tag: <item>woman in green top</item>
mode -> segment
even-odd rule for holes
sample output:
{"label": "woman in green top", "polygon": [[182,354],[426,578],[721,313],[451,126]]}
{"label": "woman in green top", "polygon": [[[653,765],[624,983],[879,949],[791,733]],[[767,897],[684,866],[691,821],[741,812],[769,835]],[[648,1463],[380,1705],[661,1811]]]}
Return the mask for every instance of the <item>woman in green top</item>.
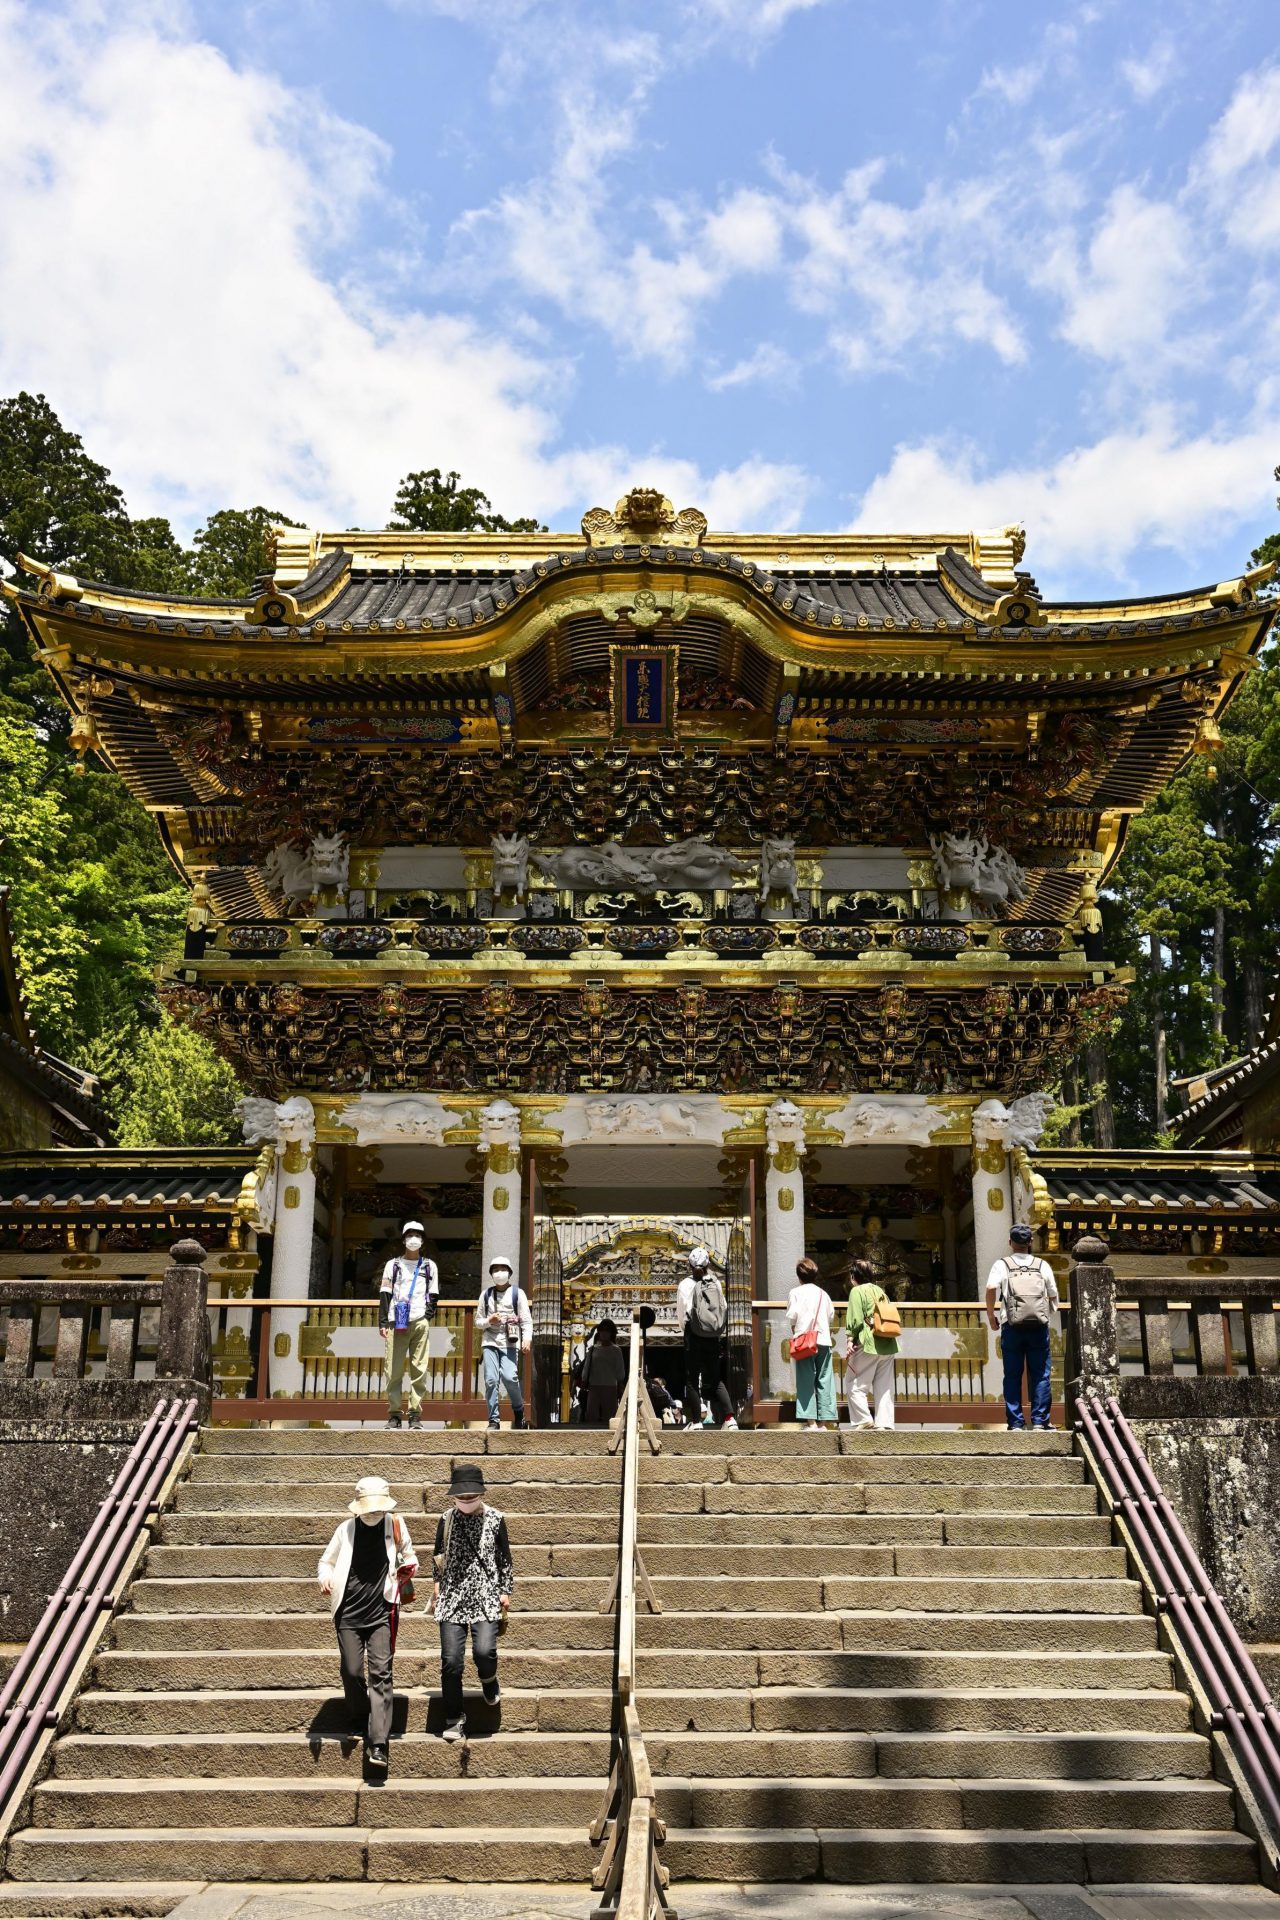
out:
{"label": "woman in green top", "polygon": [[849,1339],[846,1360],[846,1382],[851,1430],[894,1428],[894,1361],[899,1345],[897,1338],[876,1336],[872,1324],[877,1305],[888,1297],[876,1280],[874,1267],[865,1259],[855,1259],[850,1265],[850,1289],[844,1322]]}

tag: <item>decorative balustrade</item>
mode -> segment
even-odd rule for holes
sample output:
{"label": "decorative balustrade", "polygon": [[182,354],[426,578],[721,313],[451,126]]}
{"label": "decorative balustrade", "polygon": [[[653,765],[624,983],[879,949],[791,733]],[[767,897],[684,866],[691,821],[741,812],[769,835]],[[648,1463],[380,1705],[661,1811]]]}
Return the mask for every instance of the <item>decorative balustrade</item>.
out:
{"label": "decorative balustrade", "polygon": [[658,960],[695,954],[748,961],[773,952],[791,952],[799,959],[855,959],[877,951],[892,953],[900,959],[945,960],[963,953],[999,955],[1001,965],[1077,956],[1082,952],[1072,931],[1061,926],[970,922],[962,924],[908,918],[849,920],[817,916],[775,921],[722,917],[661,919],[483,918],[460,912],[457,917],[332,920],[305,919],[262,923],[216,923],[201,931],[188,958],[232,957],[244,961],[295,960],[305,954],[342,959],[370,959],[384,953],[416,951],[441,959],[468,959],[483,953],[554,959],[581,957],[595,963],[607,955]]}

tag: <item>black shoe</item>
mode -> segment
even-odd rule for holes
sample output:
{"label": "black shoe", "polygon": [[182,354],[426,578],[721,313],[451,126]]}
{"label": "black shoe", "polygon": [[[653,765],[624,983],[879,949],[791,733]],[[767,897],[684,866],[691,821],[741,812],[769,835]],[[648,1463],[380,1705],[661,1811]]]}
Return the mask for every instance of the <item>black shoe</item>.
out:
{"label": "black shoe", "polygon": [[485,1702],[490,1705],[497,1705],[501,1700],[500,1684],[496,1675],[493,1679],[482,1682],[482,1695]]}
{"label": "black shoe", "polygon": [[386,1772],[388,1768],[389,1759],[387,1746],[379,1744],[368,1746],[366,1757],[367,1764],[371,1771]]}
{"label": "black shoe", "polygon": [[402,1423],[400,1413],[389,1413],[386,1424],[388,1429],[395,1430],[400,1430]]}
{"label": "black shoe", "polygon": [[499,1420],[493,1419],[488,1422],[488,1431],[500,1431],[501,1424]]}
{"label": "black shoe", "polygon": [[408,1417],[408,1426],[409,1430],[417,1430],[421,1428],[422,1423],[420,1414],[415,1412],[411,1412]]}
{"label": "black shoe", "polygon": [[528,1430],[528,1423],[522,1411],[513,1418],[513,1430]]}

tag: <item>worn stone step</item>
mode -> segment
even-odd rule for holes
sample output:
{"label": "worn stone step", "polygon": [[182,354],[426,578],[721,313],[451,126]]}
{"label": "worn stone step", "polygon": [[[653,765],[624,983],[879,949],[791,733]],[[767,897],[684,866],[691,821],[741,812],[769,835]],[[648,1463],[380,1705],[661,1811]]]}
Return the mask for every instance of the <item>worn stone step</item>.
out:
{"label": "worn stone step", "polygon": [[[94,1664],[94,1684],[108,1690],[167,1691],[309,1689],[337,1683],[336,1642],[331,1638],[312,1649],[234,1650],[217,1653],[121,1651],[100,1654]],[[613,1666],[612,1650],[553,1651],[512,1647],[510,1634],[500,1657],[504,1682],[515,1688],[599,1689],[611,1685]],[[410,1691],[439,1685],[439,1639],[432,1645],[396,1647],[395,1674],[398,1685]],[[708,1656],[690,1652],[681,1654],[682,1670],[691,1662],[711,1663],[706,1684],[731,1686],[755,1684],[758,1655],[748,1652]]]}
{"label": "worn stone step", "polygon": [[[140,1582],[133,1595],[135,1612],[207,1612],[221,1607],[271,1611],[326,1612],[328,1604],[315,1580],[244,1580],[229,1578],[222,1581],[183,1581],[149,1580]],[[730,1579],[726,1576],[679,1578],[664,1576],[653,1581],[661,1604],[676,1611],[720,1611],[729,1601],[740,1610],[788,1611],[823,1610],[823,1579],[768,1576]],[[520,1578],[517,1583],[515,1606],[532,1610],[587,1610],[601,1603],[612,1574],[593,1577],[560,1576]],[[1080,1605],[1085,1608],[1090,1583],[1062,1583],[1082,1587]],[[955,1583],[958,1596],[964,1592],[966,1583]]]}
{"label": "worn stone step", "polygon": [[116,1920],[135,1920],[139,1917],[168,1915],[182,1902],[200,1891],[201,1882],[152,1881],[144,1885],[133,1882],[106,1881],[89,1884],[65,1880],[36,1881],[0,1883],[0,1920],[104,1920],[107,1915]]}
{"label": "worn stone step", "polygon": [[[1022,1480],[1011,1466],[1009,1480],[990,1478],[970,1484],[920,1482],[909,1486],[861,1479],[839,1487],[839,1510],[847,1514],[1012,1513],[1030,1516],[1062,1513],[1097,1515],[1099,1502],[1094,1487],[1084,1484],[1034,1484]],[[683,1489],[674,1484],[652,1487],[640,1479],[639,1505],[642,1512],[704,1511],[719,1514],[774,1513],[779,1503],[779,1487],[772,1483],[714,1483]]]}
{"label": "worn stone step", "polygon": [[[330,1684],[310,1688],[162,1690],[88,1689],[75,1701],[72,1724],[78,1732],[95,1735],[246,1733],[296,1734],[312,1739],[341,1738],[349,1733],[349,1715],[330,1674]],[[504,1680],[501,1705],[488,1708],[478,1691],[464,1690],[468,1728],[478,1735],[495,1732],[597,1732],[611,1725],[611,1693],[600,1689],[569,1692],[560,1687],[545,1694]],[[433,1690],[396,1688],[393,1710],[393,1735],[439,1733],[443,1725],[437,1665]],[[749,1704],[742,1724],[750,1724]]]}
{"label": "worn stone step", "polygon": [[505,1826],[440,1828],[423,1838],[417,1831],[391,1828],[106,1829],[98,1831],[29,1828],[13,1838],[7,1868],[16,1879],[44,1879],[53,1871],[87,1880],[171,1878],[176,1865],[192,1878],[215,1882],[418,1881],[422,1880],[588,1882],[596,1856],[583,1828],[514,1828]]}
{"label": "worn stone step", "polygon": [[[937,1777],[945,1779],[1012,1778],[1028,1782],[1079,1779],[1118,1779],[1152,1781],[1205,1778],[1211,1771],[1210,1742],[1201,1734],[1187,1731],[1131,1731],[1077,1732],[1069,1729],[1055,1732],[1028,1731],[999,1733],[935,1730],[923,1733],[880,1731],[874,1736],[876,1773],[884,1777]],[[806,1736],[774,1736],[791,1740]]]}
{"label": "worn stone step", "polygon": [[[54,1756],[56,1778],[69,1780],[152,1779],[268,1778],[278,1780],[362,1779],[364,1762],[360,1740],[325,1736],[310,1740],[301,1733],[215,1732],[118,1735],[68,1734],[58,1741]],[[538,1777],[589,1776],[599,1779],[608,1773],[611,1752],[608,1730],[592,1733],[513,1732],[505,1726],[497,1736],[470,1738],[464,1764],[459,1749],[421,1731],[399,1735],[392,1744],[392,1772],[396,1778],[454,1779],[464,1772],[468,1779],[519,1780]]]}
{"label": "worn stone step", "polygon": [[573,1426],[516,1432],[506,1426],[499,1434],[488,1433],[485,1423],[449,1427],[424,1425],[417,1429],[389,1430],[381,1420],[361,1426],[342,1427],[247,1428],[209,1427],[202,1434],[200,1456],[257,1454],[264,1455],[315,1454],[336,1456],[355,1465],[377,1453],[392,1458],[430,1454],[437,1456],[504,1454],[528,1451],[534,1440],[541,1450],[590,1456],[608,1453],[609,1436],[606,1430]]}
{"label": "worn stone step", "polygon": [[[180,1517],[243,1516],[265,1522],[265,1537],[279,1542],[295,1537],[327,1539],[339,1521],[345,1519],[355,1479],[332,1484],[304,1483],[294,1486],[212,1485],[188,1479],[176,1491],[176,1512]],[[489,1483],[490,1503],[512,1514],[563,1513],[570,1502],[574,1512],[601,1516],[601,1527],[618,1527],[619,1489],[596,1481],[571,1490],[560,1484],[517,1481]],[[643,1510],[695,1513],[703,1510],[704,1498],[701,1483],[641,1483],[639,1504]],[[393,1483],[392,1490],[411,1529],[427,1514],[432,1525],[446,1503],[447,1479],[430,1483]],[[427,1484],[427,1506],[423,1506],[423,1484]],[[294,1535],[290,1530],[304,1527],[305,1534]],[[264,1538],[261,1528],[252,1537]]]}
{"label": "worn stone step", "polygon": [[[644,1556],[650,1575],[667,1577],[695,1571],[700,1576],[729,1575],[745,1579],[765,1565],[776,1575],[843,1575],[865,1579],[893,1580],[896,1576],[1023,1579],[1125,1578],[1128,1561],[1123,1547],[1074,1547],[1062,1543],[1054,1547],[887,1547],[844,1547],[816,1541],[807,1546],[775,1543],[762,1516],[757,1542],[732,1544],[699,1541],[678,1545],[644,1542]],[[553,1574],[610,1577],[617,1558],[616,1543],[557,1546],[550,1550],[550,1570]]]}
{"label": "worn stone step", "polygon": [[[1191,1729],[1190,1702],[1186,1695],[1167,1689],[1072,1690],[1041,1686],[1033,1694],[994,1686],[938,1689],[813,1689],[778,1687],[757,1690],[752,1697],[752,1724],[758,1728],[806,1731],[924,1731],[1099,1732],[1111,1729],[1181,1732]],[[646,1726],[658,1696],[650,1689],[646,1693]]]}
{"label": "worn stone step", "polygon": [[[1082,1484],[1086,1476],[1083,1461],[1068,1454],[1041,1454],[985,1456],[932,1453],[907,1456],[899,1452],[854,1452],[805,1464],[802,1473],[792,1461],[760,1451],[725,1457],[729,1481],[745,1485],[842,1485],[852,1482],[891,1484],[906,1490],[925,1484],[968,1485],[1000,1485],[1030,1487]],[[698,1458],[698,1477],[708,1484],[723,1480],[719,1460]],[[640,1467],[642,1481],[662,1478],[652,1470],[662,1463],[643,1460]]]}
{"label": "worn stone step", "polygon": [[[454,1777],[403,1781],[390,1774],[385,1785],[370,1786],[358,1778],[321,1779],[173,1776],[166,1780],[53,1780],[36,1789],[32,1824],[56,1828],[223,1828],[460,1827],[490,1824],[494,1813],[492,1781],[455,1772]],[[509,1827],[589,1826],[599,1809],[608,1762],[593,1776],[541,1779],[535,1772],[504,1788],[501,1811]],[[694,1825],[687,1782],[674,1783],[670,1795],[673,1817]]]}
{"label": "worn stone step", "polygon": [[871,1647],[909,1651],[983,1651],[994,1665],[1005,1653],[1113,1653],[1151,1650],[1157,1647],[1156,1619],[1144,1613],[1099,1614],[1073,1610],[1062,1612],[977,1613],[885,1609],[883,1602],[894,1596],[882,1594],[880,1608],[841,1612],[844,1647],[854,1650]]}
{"label": "worn stone step", "polygon": [[[904,1608],[951,1611],[1063,1611],[1076,1606],[1093,1613],[1133,1613],[1142,1611],[1141,1589],[1135,1580],[1107,1579],[1032,1578],[1028,1579],[936,1578],[894,1578],[891,1595]],[[853,1609],[882,1604],[886,1594],[882,1583],[838,1576],[822,1581],[826,1606]]]}
{"label": "worn stone step", "polygon": [[868,1885],[903,1883],[1061,1885],[1128,1882],[1250,1883],[1257,1875],[1256,1847],[1240,1834],[1160,1830],[1152,1835],[1132,1832],[902,1829],[887,1833],[880,1829],[670,1829],[662,1858],[675,1879],[725,1881],[821,1879]]}
{"label": "worn stone step", "polygon": [[[120,1615],[114,1623],[114,1647],[119,1650],[195,1652],[334,1649],[335,1637],[330,1619],[323,1613],[252,1614],[231,1611],[199,1614],[145,1612]],[[805,1648],[838,1651],[847,1643],[839,1613],[746,1613],[735,1615],[668,1613],[653,1615],[642,1609],[637,1621],[637,1638],[641,1647],[690,1649]],[[612,1616],[589,1611],[516,1612],[505,1648],[613,1648],[616,1626]],[[432,1616],[421,1606],[402,1614],[397,1648],[437,1649],[439,1631]]]}
{"label": "worn stone step", "polygon": [[1013,1779],[867,1779],[852,1792],[844,1778],[712,1778],[672,1780],[661,1774],[656,1783],[664,1811],[670,1804],[669,1824],[694,1827],[893,1827],[1051,1830],[1083,1828],[1232,1830],[1232,1794],[1226,1786],[1211,1778],[1163,1782],[1057,1780],[1030,1785]]}

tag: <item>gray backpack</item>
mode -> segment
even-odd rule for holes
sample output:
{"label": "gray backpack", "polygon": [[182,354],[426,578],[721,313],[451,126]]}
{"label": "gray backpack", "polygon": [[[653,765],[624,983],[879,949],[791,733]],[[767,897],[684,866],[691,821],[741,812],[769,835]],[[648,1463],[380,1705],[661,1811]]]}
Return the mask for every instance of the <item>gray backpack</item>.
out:
{"label": "gray backpack", "polygon": [[1004,1290],[1006,1321],[1013,1326],[1036,1322],[1047,1325],[1050,1318],[1049,1295],[1040,1260],[1032,1255],[1006,1256],[1006,1280]]}
{"label": "gray backpack", "polygon": [[711,1339],[720,1338],[727,1329],[727,1306],[718,1282],[711,1276],[700,1278],[696,1283],[688,1317],[688,1329],[697,1337]]}

